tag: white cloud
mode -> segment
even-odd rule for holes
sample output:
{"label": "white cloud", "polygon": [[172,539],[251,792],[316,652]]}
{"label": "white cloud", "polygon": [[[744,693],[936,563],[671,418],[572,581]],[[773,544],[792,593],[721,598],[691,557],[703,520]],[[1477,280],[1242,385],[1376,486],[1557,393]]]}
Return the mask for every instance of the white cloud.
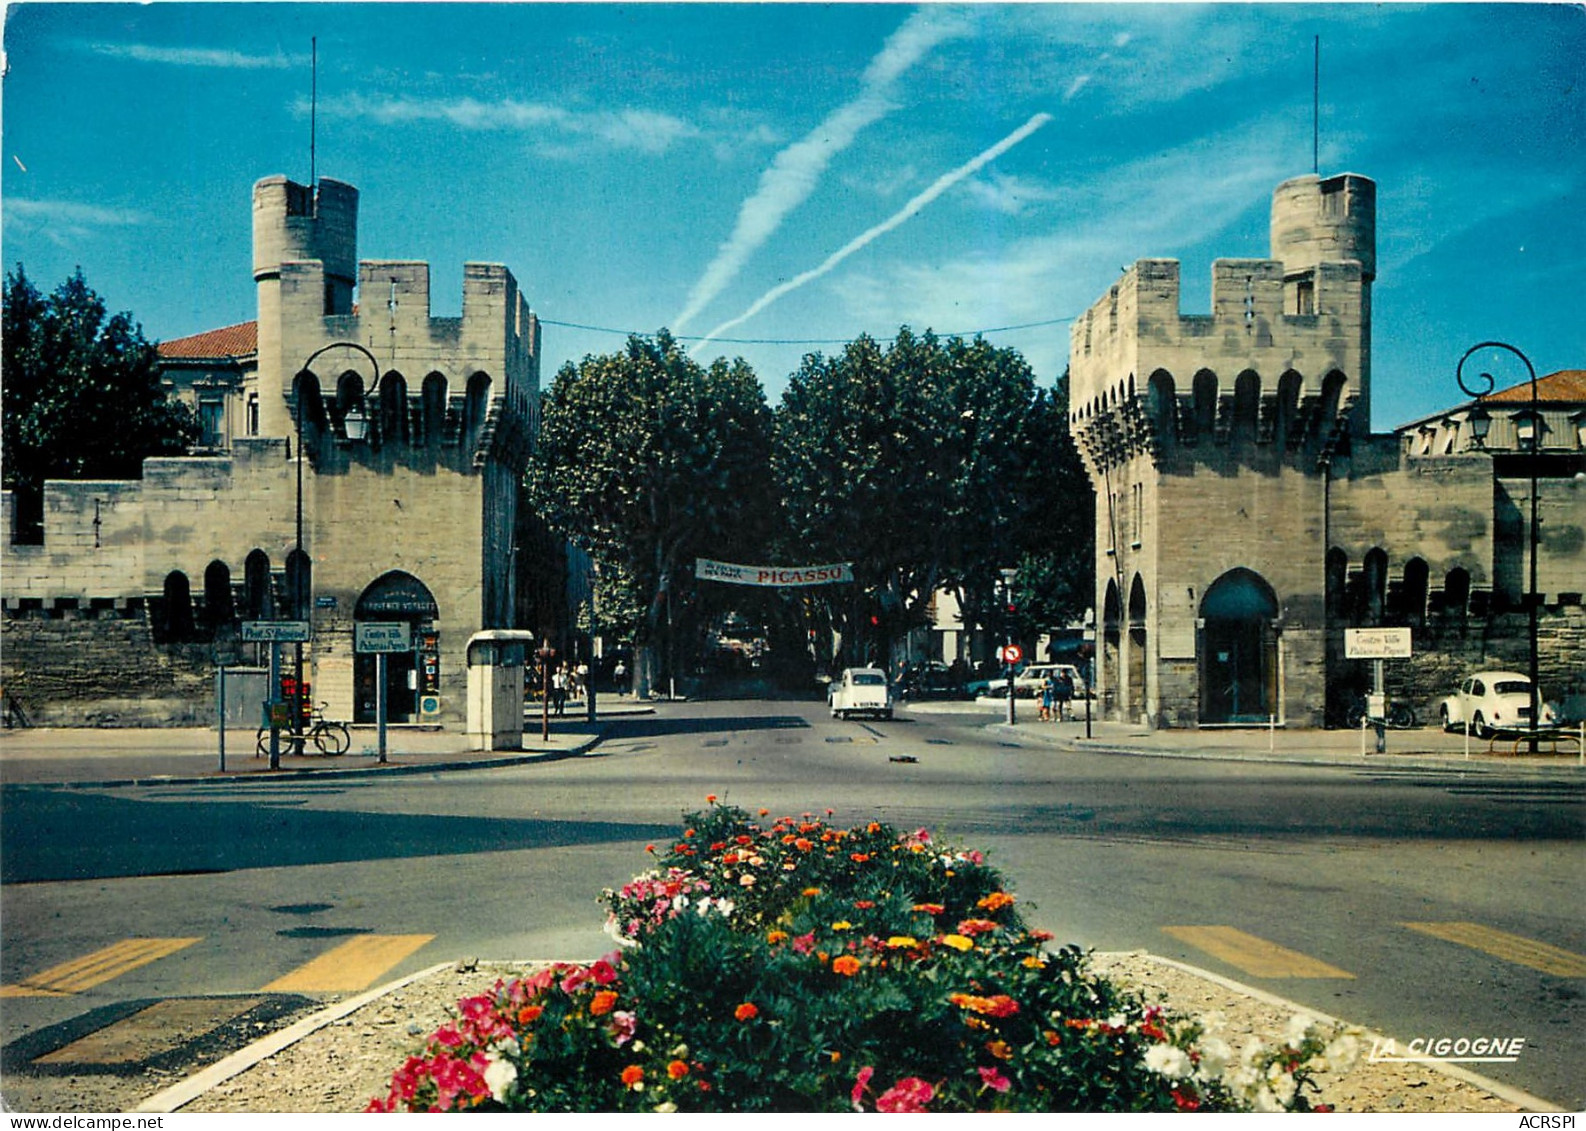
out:
{"label": "white cloud", "polygon": [[734,228],[692,289],[684,307],[670,325],[679,331],[703,310],[737,275],[750,256],[778,229],[784,218],[813,192],[832,159],[852,145],[861,131],[896,109],[893,89],[899,78],[940,43],[968,33],[969,23],[958,13],[928,8],[913,13],[883,46],[864,71],[859,95],[835,110],[805,136],[779,152],[761,176],[757,190],[741,205]]}
{"label": "white cloud", "polygon": [[309,65],[308,56],[286,54],[279,51],[266,55],[252,55],[233,50],[191,47],[171,47],[142,44],[123,44],[104,42],[80,43],[81,48],[97,54],[140,62],[180,66],[229,69],[284,69]]}
{"label": "white cloud", "polygon": [[976,202],[993,211],[1008,215],[1022,214],[1030,204],[1051,202],[1063,199],[1066,195],[1063,191],[1027,178],[992,171],[989,176],[971,179],[964,187]]}
{"label": "white cloud", "polygon": [[144,223],[146,218],[138,212],[64,201],[6,198],[2,224],[6,233],[22,236],[42,236],[58,246],[70,246],[97,235],[102,229],[132,226]]}
{"label": "white cloud", "polygon": [[[561,136],[602,142],[614,148],[654,154],[665,152],[677,141],[699,135],[697,127],[668,113],[635,108],[594,111],[573,110],[561,106],[508,99],[485,101],[467,97],[438,99],[394,97],[370,98],[354,95],[320,102],[319,113],[324,116],[366,120],[383,125],[443,123],[468,131],[552,131]],[[546,137],[546,149],[558,149],[557,139]],[[298,109],[307,111],[306,101]]]}

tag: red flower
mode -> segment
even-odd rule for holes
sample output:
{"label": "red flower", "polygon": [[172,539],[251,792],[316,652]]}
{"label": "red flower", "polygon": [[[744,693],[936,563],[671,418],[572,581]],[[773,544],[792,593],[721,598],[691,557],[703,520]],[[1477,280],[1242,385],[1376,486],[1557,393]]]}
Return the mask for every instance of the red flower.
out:
{"label": "red flower", "polygon": [[714,804],[717,800],[717,795],[713,794],[706,794],[706,800],[708,804]]}
{"label": "red flower", "polygon": [[689,1070],[688,1064],[681,1060],[673,1060],[667,1066],[667,1072],[669,1077],[674,1080],[679,1080],[688,1074]]}
{"label": "red flower", "polygon": [[634,1064],[624,1068],[620,1077],[622,1083],[630,1088],[643,1081],[643,1069],[640,1065]]}
{"label": "red flower", "polygon": [[1200,1107],[1200,1099],[1192,1094],[1187,1094],[1175,1088],[1170,1093],[1178,1110],[1195,1111]]}
{"label": "red flower", "polygon": [[741,1022],[751,1020],[759,1015],[759,1010],[757,1006],[750,1002],[745,1002],[738,1005],[734,1012],[735,1019]]}
{"label": "red flower", "polygon": [[860,1069],[851,1093],[851,1100],[856,1110],[861,1109],[861,1098],[870,1080],[874,1074],[874,1067],[866,1066]]}
{"label": "red flower", "polygon": [[977,1070],[983,1083],[983,1087],[987,1087],[999,1093],[1006,1093],[1011,1088],[1011,1081],[994,1067],[990,1068],[981,1067]]}
{"label": "red flower", "polygon": [[908,1077],[898,1081],[894,1086],[877,1098],[877,1110],[881,1112],[900,1113],[917,1113],[925,1110],[925,1106],[934,1096],[934,1088],[928,1082],[916,1077]]}

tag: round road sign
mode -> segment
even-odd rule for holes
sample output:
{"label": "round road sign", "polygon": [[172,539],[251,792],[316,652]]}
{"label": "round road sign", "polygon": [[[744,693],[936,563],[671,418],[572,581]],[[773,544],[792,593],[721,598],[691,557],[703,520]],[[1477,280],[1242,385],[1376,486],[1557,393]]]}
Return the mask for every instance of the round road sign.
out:
{"label": "round road sign", "polygon": [[1017,644],[1011,644],[1003,647],[1000,651],[1000,656],[1004,663],[1011,664],[1019,662],[1022,658],[1022,649]]}

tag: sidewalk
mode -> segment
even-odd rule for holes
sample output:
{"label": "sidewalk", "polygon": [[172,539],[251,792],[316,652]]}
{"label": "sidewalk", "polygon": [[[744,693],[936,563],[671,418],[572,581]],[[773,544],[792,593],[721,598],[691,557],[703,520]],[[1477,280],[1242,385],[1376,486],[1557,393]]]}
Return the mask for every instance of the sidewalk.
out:
{"label": "sidewalk", "polygon": [[1088,740],[1083,715],[1060,723],[1040,722],[1036,702],[1018,701],[1015,726],[1006,724],[1006,700],[982,700],[975,702],[928,702],[902,705],[899,713],[978,715],[985,720],[988,729],[1004,740],[1040,744],[1078,752],[1198,759],[1254,761],[1301,765],[1332,765],[1400,769],[1469,769],[1485,771],[1562,772],[1586,773],[1579,746],[1579,730],[1564,732],[1557,744],[1545,739],[1537,756],[1530,755],[1523,740],[1517,746],[1513,739],[1484,740],[1471,736],[1468,741],[1463,733],[1446,733],[1435,727],[1386,731],[1386,752],[1377,754],[1375,732],[1255,727],[1231,727],[1155,730],[1142,725],[1092,720]]}
{"label": "sidewalk", "polygon": [[470,751],[464,731],[423,725],[393,725],[387,727],[387,762],[379,763],[377,731],[373,724],[351,726],[352,745],[342,756],[280,754],[278,770],[271,771],[268,758],[256,754],[256,728],[226,730],[223,771],[218,734],[214,728],[33,728],[0,731],[0,784],[156,784],[303,779],[328,775],[357,776],[443,771],[529,763],[584,754],[603,736],[602,720],[655,711],[650,705],[602,696],[595,724],[588,722],[582,705],[569,703],[564,716],[551,716],[549,739],[543,742],[540,715],[526,716],[521,750]]}

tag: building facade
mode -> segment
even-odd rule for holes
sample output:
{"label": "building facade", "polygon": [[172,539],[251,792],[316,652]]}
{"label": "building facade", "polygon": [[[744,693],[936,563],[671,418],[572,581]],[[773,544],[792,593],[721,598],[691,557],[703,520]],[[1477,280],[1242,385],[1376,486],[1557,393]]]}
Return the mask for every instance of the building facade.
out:
{"label": "building facade", "polygon": [[[1364,665],[1343,656],[1347,627],[1404,623],[1416,631],[1416,658],[1390,671],[1390,689],[1410,699],[1423,718],[1465,667],[1513,663],[1527,648],[1522,611],[1532,589],[1546,611],[1543,686],[1551,698],[1579,696],[1586,663],[1586,623],[1580,615],[1586,499],[1577,404],[1550,404],[1541,454],[1442,440],[1463,418],[1461,409],[1383,437],[1370,433],[1372,286],[1375,276],[1375,184],[1361,175],[1295,177],[1272,195],[1269,257],[1214,262],[1210,315],[1181,314],[1177,260],[1141,259],[1072,327],[1070,420],[1096,493],[1097,682],[1107,715],[1157,726],[1325,725],[1364,689]],[[1518,488],[1528,500],[1531,468],[1539,474],[1539,566],[1534,584],[1523,567],[1531,529],[1514,504]]]}
{"label": "building facade", "polygon": [[37,724],[208,722],[215,665],[262,663],[266,646],[242,641],[246,621],[309,620],[313,631],[296,672],[297,647],[286,647],[286,672],[309,680],[311,698],[338,719],[373,720],[375,659],[353,651],[359,621],[407,622],[414,651],[388,658],[388,708],[392,721],[460,723],[465,704],[467,639],[481,629],[515,627],[521,480],[538,419],[539,326],[509,269],[497,264],[466,264],[460,318],[432,317],[428,265],[408,260],[357,260],[357,189],[327,178],[310,187],[272,176],[253,189],[253,270],[258,319],[162,345],[162,369],[170,390],[196,408],[205,433],[190,457],[146,460],[141,481],[47,483],[43,545],[4,544],[4,685]]}

